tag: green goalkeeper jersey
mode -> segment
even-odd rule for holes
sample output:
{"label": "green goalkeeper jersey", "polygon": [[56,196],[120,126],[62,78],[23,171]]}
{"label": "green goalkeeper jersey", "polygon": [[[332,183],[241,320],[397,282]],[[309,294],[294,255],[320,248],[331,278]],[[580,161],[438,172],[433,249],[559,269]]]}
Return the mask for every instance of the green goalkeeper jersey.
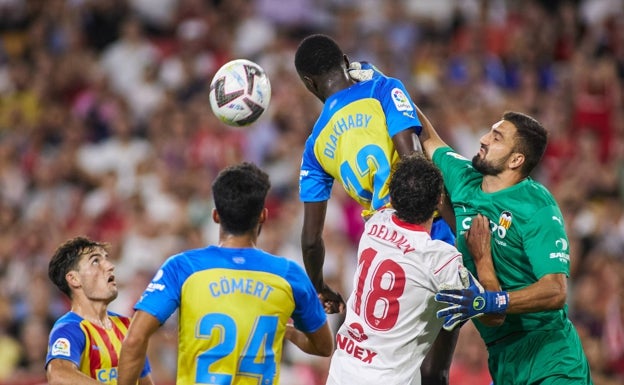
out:
{"label": "green goalkeeper jersey", "polygon": [[[472,167],[471,162],[448,147],[435,150],[433,161],[442,171],[446,188],[452,202],[456,218],[457,240],[457,247],[462,253],[465,266],[476,276],[475,264],[468,250],[464,234],[470,227],[472,218],[480,213],[489,218],[492,235],[491,250],[496,273],[503,290],[510,291],[521,289],[534,283],[547,274],[563,273],[569,275],[570,264],[568,239],[565,230],[562,214],[553,196],[543,185],[529,178],[509,188],[493,193],[486,193],[481,190],[483,175]],[[564,309],[521,314],[507,314],[504,324],[499,327],[486,327],[476,319],[475,324],[486,344],[491,343],[513,333],[524,331],[547,330],[562,330],[567,322],[567,305]]]}

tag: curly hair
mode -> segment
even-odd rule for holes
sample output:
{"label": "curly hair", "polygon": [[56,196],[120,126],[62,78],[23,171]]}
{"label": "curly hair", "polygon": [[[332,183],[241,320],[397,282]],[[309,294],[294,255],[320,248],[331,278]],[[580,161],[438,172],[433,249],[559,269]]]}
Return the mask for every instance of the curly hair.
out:
{"label": "curly hair", "polygon": [[392,207],[396,210],[397,217],[405,222],[417,224],[426,222],[433,214],[439,202],[443,189],[443,178],[441,172],[431,161],[427,159],[421,154],[416,153],[400,160],[394,167],[389,186]]}

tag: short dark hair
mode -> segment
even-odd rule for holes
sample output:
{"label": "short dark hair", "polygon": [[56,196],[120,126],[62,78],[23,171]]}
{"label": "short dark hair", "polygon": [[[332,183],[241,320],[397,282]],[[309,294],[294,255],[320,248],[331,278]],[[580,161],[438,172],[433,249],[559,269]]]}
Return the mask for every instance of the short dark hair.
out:
{"label": "short dark hair", "polygon": [[213,197],[216,210],[219,216],[222,229],[230,234],[241,235],[253,229],[257,224],[261,213],[264,207],[267,194],[270,187],[270,183],[268,175],[252,163],[244,162],[243,163],[225,168],[218,175],[212,186]]}
{"label": "short dark hair", "polygon": [[441,195],[443,191],[443,178],[439,169],[429,160],[419,153],[415,153],[401,159],[394,167],[389,186],[392,207],[396,210],[396,214],[399,219],[409,223],[418,224],[426,222],[433,214],[440,200]]}
{"label": "short dark hair", "polygon": [[344,62],[344,53],[335,41],[331,37],[321,34],[314,34],[303,39],[297,49],[295,56],[295,66],[298,73],[300,74],[313,76],[326,74],[341,67]]}
{"label": "short dark hair", "polygon": [[540,161],[546,149],[548,138],[548,132],[537,120],[525,114],[511,111],[507,111],[503,115],[502,119],[511,123],[515,126],[517,131],[516,136],[516,142],[514,151],[525,155],[525,161],[521,169],[524,176],[528,176]]}
{"label": "short dark hair", "polygon": [[70,288],[65,277],[68,272],[73,270],[77,270],[80,258],[86,253],[90,253],[97,248],[102,248],[107,250],[109,246],[107,243],[96,242],[86,237],[78,236],[67,241],[58,247],[54,253],[49,263],[48,270],[48,276],[53,283],[64,293],[70,298],[72,297]]}

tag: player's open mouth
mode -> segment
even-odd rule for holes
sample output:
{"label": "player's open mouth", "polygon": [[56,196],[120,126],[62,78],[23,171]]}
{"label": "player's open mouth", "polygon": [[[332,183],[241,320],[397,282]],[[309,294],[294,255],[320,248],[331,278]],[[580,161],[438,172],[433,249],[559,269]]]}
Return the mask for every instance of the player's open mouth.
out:
{"label": "player's open mouth", "polygon": [[108,281],[106,282],[110,283],[113,282],[111,283],[115,283],[115,277],[116,276],[112,275],[108,278]]}

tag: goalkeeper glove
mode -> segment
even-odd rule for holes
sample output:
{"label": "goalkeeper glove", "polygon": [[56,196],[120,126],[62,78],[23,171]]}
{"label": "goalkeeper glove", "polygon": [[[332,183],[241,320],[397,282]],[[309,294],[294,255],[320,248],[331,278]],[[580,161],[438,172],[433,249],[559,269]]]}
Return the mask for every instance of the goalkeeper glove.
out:
{"label": "goalkeeper glove", "polygon": [[458,324],[462,324],[469,319],[486,314],[497,314],[504,313],[508,307],[509,299],[509,294],[505,291],[496,292],[486,291],[467,269],[463,268],[459,273],[462,280],[465,284],[465,289],[458,289],[442,290],[436,294],[435,299],[438,302],[451,305],[438,311],[435,315],[439,318],[444,318],[443,328],[449,331],[454,329]]}
{"label": "goalkeeper glove", "polygon": [[359,82],[369,80],[377,76],[385,76],[382,72],[378,70],[375,66],[367,62],[363,61],[361,62],[351,62],[348,69],[348,73],[351,78]]}

